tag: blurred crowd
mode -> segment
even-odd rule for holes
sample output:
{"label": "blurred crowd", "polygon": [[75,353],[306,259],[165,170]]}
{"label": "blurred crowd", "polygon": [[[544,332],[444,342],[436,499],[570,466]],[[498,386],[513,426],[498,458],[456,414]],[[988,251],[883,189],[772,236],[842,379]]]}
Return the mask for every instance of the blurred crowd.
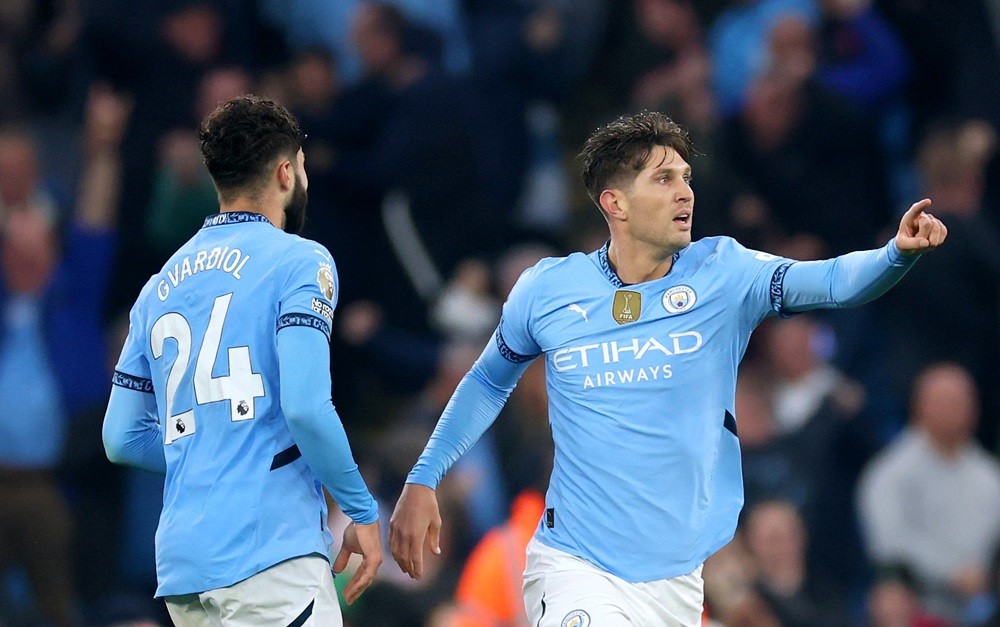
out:
{"label": "blurred crowd", "polygon": [[[365,476],[388,518],[405,478],[451,393],[495,327],[503,300],[520,273],[543,257],[597,249],[608,235],[579,182],[576,154],[589,131],[623,113],[659,109],[689,128],[699,154],[694,160],[695,236],[732,235],[749,247],[806,261],[883,245],[910,203],[927,196],[950,231],[947,245],[923,260],[889,295],[863,308],[769,321],[755,334],[741,369],[736,412],[744,458],[746,503],[737,538],[705,565],[707,623],[736,627],[859,625],[906,627],[1000,625],[1000,156],[1000,0],[3,0],[0,4],[0,627],[152,627],[169,624],[154,599],[153,542],[163,480],[106,462],[99,433],[113,365],[127,327],[127,310],[147,277],[219,207],[195,138],[198,122],[217,105],[242,93],[261,93],[289,107],[303,122],[310,199],[306,235],[327,245],[337,261],[341,287],[332,355],[333,396]],[[552,457],[543,366],[530,367],[498,420],[442,484],[443,551],[418,583],[384,563],[376,584],[344,615],[353,627],[523,625],[519,591],[524,546],[537,521]]]}

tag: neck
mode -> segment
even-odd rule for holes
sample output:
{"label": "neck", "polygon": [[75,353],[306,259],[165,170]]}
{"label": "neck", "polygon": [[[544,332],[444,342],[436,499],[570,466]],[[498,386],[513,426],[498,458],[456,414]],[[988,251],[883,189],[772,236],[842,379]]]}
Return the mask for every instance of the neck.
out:
{"label": "neck", "polygon": [[675,250],[655,248],[633,241],[612,238],[608,251],[608,260],[624,284],[636,284],[661,278],[669,272],[672,266]]}
{"label": "neck", "polygon": [[253,201],[245,197],[240,197],[229,203],[222,203],[220,206],[220,213],[241,212],[245,212],[261,214],[268,219],[271,224],[281,229],[284,222],[284,211],[277,207],[269,207],[265,206],[261,203]]}
{"label": "neck", "polygon": [[951,441],[933,437],[934,436],[927,436],[931,445],[944,460],[953,461],[959,457],[965,447],[965,441]]}

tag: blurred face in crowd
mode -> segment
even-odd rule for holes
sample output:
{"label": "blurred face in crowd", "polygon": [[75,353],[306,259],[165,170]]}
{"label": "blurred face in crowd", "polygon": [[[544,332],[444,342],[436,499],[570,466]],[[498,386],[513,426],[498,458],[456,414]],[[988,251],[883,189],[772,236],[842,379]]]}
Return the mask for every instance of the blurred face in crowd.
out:
{"label": "blurred face in crowd", "polygon": [[922,373],[916,382],[912,403],[912,410],[914,423],[925,431],[935,444],[946,450],[953,450],[961,447],[970,440],[977,424],[979,411],[978,391],[970,375],[960,365],[946,364],[932,367]]}
{"label": "blurred face in crowd", "polygon": [[644,35],[653,43],[673,49],[679,49],[698,36],[699,28],[696,14],[691,4],[685,0],[635,0],[634,6],[638,24]]}
{"label": "blurred face in crowd", "polygon": [[816,358],[813,346],[813,340],[816,326],[808,317],[798,316],[790,319],[778,321],[768,327],[766,338],[767,353],[771,363],[781,378],[794,381],[812,372],[816,366]]}
{"label": "blurred face in crowd", "polygon": [[383,14],[384,8],[371,3],[363,3],[357,8],[351,28],[351,40],[361,60],[362,65],[366,73],[377,73],[385,70],[392,60],[398,57],[400,53],[400,42],[388,31],[383,22]]}
{"label": "blurred face in crowd", "polygon": [[246,71],[236,67],[222,68],[208,72],[202,79],[199,85],[196,106],[196,113],[197,119],[203,119],[212,113],[219,103],[227,102],[237,97],[254,91],[254,80]]}
{"label": "blurred face in crowd", "polygon": [[291,77],[294,91],[299,105],[307,110],[319,113],[333,102],[339,92],[341,87],[335,66],[329,58],[317,53],[307,53],[297,58],[291,69]]}
{"label": "blurred face in crowd", "polygon": [[764,574],[773,576],[801,568],[804,563],[805,545],[805,532],[800,516],[791,504],[774,501],[761,503],[752,510],[747,525],[747,540],[749,549]]}
{"label": "blurred face in crowd", "polygon": [[873,586],[868,595],[868,609],[872,627],[908,627],[914,623],[919,611],[919,600],[913,590],[900,581],[884,581]]}
{"label": "blurred face in crowd", "polygon": [[195,63],[207,63],[217,57],[222,45],[223,22],[221,16],[207,3],[193,5],[182,10],[166,15],[161,24],[161,33],[166,42],[183,57]]}
{"label": "blurred face in crowd", "polygon": [[35,212],[22,210],[10,212],[6,215],[0,251],[0,268],[6,288],[12,293],[21,294],[36,294],[42,291],[47,285],[57,261],[57,248],[55,234],[47,219]]}
{"label": "blurred face in crowd", "polygon": [[30,137],[16,133],[0,134],[0,206],[11,208],[22,208],[29,204],[38,183],[38,164],[37,150],[34,142]]}
{"label": "blurred face in crowd", "polygon": [[644,166],[627,189],[617,190],[618,206],[624,210],[625,218],[621,225],[631,239],[655,248],[675,252],[690,244],[694,201],[694,194],[691,184],[691,167],[672,147],[654,146]]}

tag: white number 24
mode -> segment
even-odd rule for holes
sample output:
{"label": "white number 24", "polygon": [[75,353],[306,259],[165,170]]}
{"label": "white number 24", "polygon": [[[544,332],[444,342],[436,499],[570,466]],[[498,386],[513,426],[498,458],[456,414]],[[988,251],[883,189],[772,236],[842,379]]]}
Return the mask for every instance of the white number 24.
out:
{"label": "white number 24", "polygon": [[[254,418],[255,399],[265,395],[262,376],[252,371],[249,346],[228,347],[229,375],[212,377],[212,369],[218,358],[223,328],[232,296],[231,292],[215,299],[209,322],[196,360],[193,382],[195,402],[199,405],[221,401],[229,401],[232,421],[250,420]],[[166,383],[166,406],[165,443],[169,444],[177,439],[195,433],[197,429],[193,408],[176,414],[174,404],[179,387],[190,362],[192,343],[191,325],[183,315],[173,312],[162,315],[154,324],[151,331],[151,346],[153,357],[158,360],[163,356],[166,339],[175,339],[177,346],[177,356],[170,368]]]}

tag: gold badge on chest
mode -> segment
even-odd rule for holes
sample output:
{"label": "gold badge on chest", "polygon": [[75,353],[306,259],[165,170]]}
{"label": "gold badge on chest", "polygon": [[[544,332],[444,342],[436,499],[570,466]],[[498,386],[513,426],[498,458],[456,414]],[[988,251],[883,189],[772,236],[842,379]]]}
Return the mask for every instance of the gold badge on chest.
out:
{"label": "gold badge on chest", "polygon": [[616,290],[614,297],[612,309],[612,315],[615,321],[619,324],[625,324],[637,321],[640,318],[642,306],[642,297],[640,292],[628,290]]}

